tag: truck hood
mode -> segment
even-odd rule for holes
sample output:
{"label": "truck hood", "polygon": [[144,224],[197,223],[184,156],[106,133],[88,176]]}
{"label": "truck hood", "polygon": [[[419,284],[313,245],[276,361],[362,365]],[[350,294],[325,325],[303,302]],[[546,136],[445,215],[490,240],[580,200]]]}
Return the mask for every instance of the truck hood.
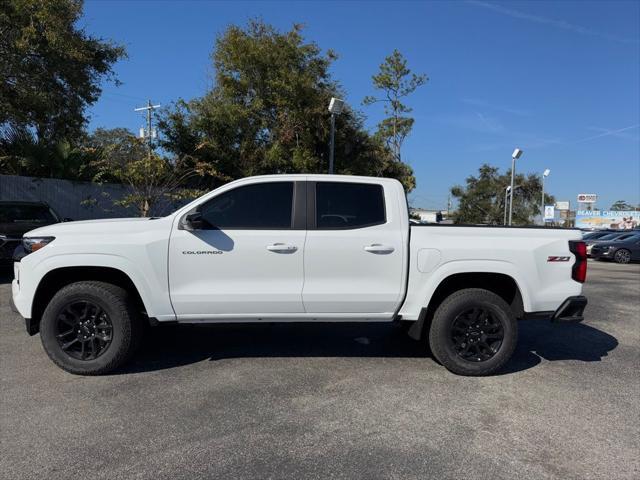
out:
{"label": "truck hood", "polygon": [[158,218],[150,217],[136,217],[132,218],[118,218],[64,222],[34,229],[27,232],[23,235],[31,237],[38,236],[56,236],[62,234],[93,234],[108,233],[112,234],[117,233],[134,233],[148,229],[149,222],[158,222],[165,221],[167,217]]}

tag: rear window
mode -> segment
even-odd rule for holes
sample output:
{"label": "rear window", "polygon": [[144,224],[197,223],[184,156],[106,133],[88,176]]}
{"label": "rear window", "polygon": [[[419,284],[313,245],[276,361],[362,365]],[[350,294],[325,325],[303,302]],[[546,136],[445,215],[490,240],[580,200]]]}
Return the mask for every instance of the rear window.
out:
{"label": "rear window", "polygon": [[618,238],[618,237],[623,234],[619,233],[612,233],[607,235],[606,235],[599,238],[599,240],[610,240]]}
{"label": "rear window", "polygon": [[44,223],[48,224],[57,222],[58,220],[47,206],[41,205],[0,204],[0,223]]}
{"label": "rear window", "polygon": [[599,232],[592,232],[594,233],[589,233],[584,235],[583,239],[586,240],[595,239],[600,238],[606,235],[607,235],[607,233]]}
{"label": "rear window", "polygon": [[628,234],[624,234],[614,239],[617,241],[621,241],[625,240],[632,239],[638,235],[634,233],[630,233]]}
{"label": "rear window", "polygon": [[316,229],[353,229],[382,224],[386,223],[386,219],[383,189],[381,185],[356,183],[336,182],[317,182],[316,187]]}

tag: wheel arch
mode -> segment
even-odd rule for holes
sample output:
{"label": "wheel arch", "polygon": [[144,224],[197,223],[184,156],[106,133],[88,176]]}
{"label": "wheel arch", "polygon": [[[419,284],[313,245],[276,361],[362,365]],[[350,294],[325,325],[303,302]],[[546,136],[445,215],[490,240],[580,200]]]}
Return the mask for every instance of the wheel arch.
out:
{"label": "wheel arch", "polygon": [[69,266],[52,269],[43,276],[36,289],[32,306],[32,324],[37,328],[47,305],[58,291],[66,285],[82,281],[100,281],[120,286],[130,293],[138,309],[146,315],[148,311],[142,296],[137,286],[128,274],[118,268],[102,266]]}
{"label": "wheel arch", "polygon": [[453,273],[440,280],[425,306],[421,310],[419,318],[409,330],[409,335],[413,338],[418,339],[422,338],[423,334],[429,331],[431,321],[436,310],[443,301],[454,292],[470,288],[479,288],[490,291],[501,297],[509,305],[516,318],[523,318],[525,310],[524,303],[521,289],[516,279],[509,274],[497,272],[478,271],[480,272],[467,272]]}

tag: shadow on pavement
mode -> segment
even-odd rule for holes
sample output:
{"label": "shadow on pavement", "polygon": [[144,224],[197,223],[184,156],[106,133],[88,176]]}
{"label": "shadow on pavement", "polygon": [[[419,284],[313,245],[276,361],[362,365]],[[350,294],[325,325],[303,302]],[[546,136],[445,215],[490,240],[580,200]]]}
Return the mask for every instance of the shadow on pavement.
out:
{"label": "shadow on pavement", "polygon": [[504,374],[517,372],[531,368],[540,363],[542,358],[549,361],[566,360],[574,360],[586,362],[600,361],[618,346],[618,342],[615,337],[596,328],[582,323],[557,324],[542,320],[525,320],[519,322],[519,340],[518,345],[511,360],[500,373]]}
{"label": "shadow on pavement", "polygon": [[[306,324],[285,323],[281,324],[244,324],[196,326],[162,326],[150,330],[141,350],[130,365],[118,373],[123,374],[159,370],[192,364],[204,360],[214,361],[235,358],[284,357],[365,357],[427,358],[430,354],[424,342],[417,342],[411,339],[399,328],[393,324],[341,323]],[[616,338],[596,328],[583,324],[571,324],[559,325],[542,320],[520,321],[520,339],[516,350],[511,360],[499,374],[509,374],[535,367],[543,358],[549,361],[564,360],[576,360],[586,362],[599,361],[619,345]]]}

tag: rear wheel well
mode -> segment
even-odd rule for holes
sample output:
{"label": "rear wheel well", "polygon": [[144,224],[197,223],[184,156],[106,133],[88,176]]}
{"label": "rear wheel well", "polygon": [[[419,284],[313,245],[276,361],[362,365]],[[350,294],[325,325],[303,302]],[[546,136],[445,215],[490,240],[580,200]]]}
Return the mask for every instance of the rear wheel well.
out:
{"label": "rear wheel well", "polygon": [[32,309],[32,321],[38,325],[46,307],[56,293],[62,288],[67,285],[81,281],[99,281],[116,285],[124,289],[128,292],[135,303],[136,309],[145,314],[142,318],[146,318],[146,314],[144,304],[135,285],[128,275],[120,270],[108,267],[65,267],[53,270],[49,272],[43,277],[38,286],[35,294]]}
{"label": "rear wheel well", "polygon": [[[429,331],[431,321],[436,310],[443,301],[453,293],[460,290],[471,288],[478,288],[490,291],[501,297],[511,308],[516,318],[521,318],[524,314],[524,308],[521,293],[515,280],[508,275],[498,273],[476,272],[455,274],[444,279],[438,286],[431,297],[428,306],[422,310],[419,321],[420,325],[420,335]],[[410,335],[417,338],[418,334],[415,331]]]}

